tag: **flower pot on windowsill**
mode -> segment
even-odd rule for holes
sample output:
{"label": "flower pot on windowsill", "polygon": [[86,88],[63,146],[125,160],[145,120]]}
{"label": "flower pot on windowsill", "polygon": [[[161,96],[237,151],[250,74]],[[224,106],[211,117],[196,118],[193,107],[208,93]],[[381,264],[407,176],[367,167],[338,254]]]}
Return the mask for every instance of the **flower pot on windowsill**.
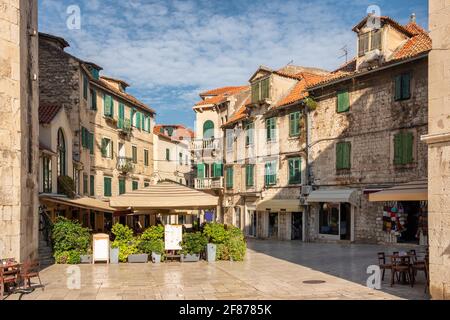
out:
{"label": "flower pot on windowsill", "polygon": [[198,254],[182,254],[181,257],[181,262],[198,262],[200,259],[200,255]]}
{"label": "flower pot on windowsill", "polygon": [[156,264],[159,264],[161,261],[161,254],[153,252],[152,253],[152,262]]}
{"label": "flower pot on windowsill", "polygon": [[148,254],[133,254],[128,256],[128,263],[147,263],[148,261]]}
{"label": "flower pot on windowsill", "polygon": [[80,255],[81,264],[92,264],[92,255]]}

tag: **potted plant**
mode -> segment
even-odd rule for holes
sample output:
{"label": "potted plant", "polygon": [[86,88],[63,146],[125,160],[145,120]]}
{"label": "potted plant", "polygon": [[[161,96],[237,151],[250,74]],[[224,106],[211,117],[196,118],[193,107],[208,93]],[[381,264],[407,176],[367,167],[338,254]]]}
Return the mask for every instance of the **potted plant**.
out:
{"label": "potted plant", "polygon": [[148,254],[144,253],[143,254],[140,250],[136,250],[139,252],[131,254],[128,257],[128,262],[131,263],[147,263],[149,258]]}
{"label": "potted plant", "polygon": [[115,239],[110,246],[113,248],[118,249],[118,257],[120,262],[127,262],[129,256],[138,253],[138,249],[139,241],[133,235],[133,230],[128,227],[121,224],[115,224],[111,230],[115,237]]}
{"label": "potted plant", "polygon": [[91,242],[91,236],[87,228],[83,228],[81,224],[75,221],[69,220],[63,217],[59,217],[52,228],[52,236],[54,255],[55,260],[57,264],[77,264],[82,262],[82,255],[85,262],[88,258]]}
{"label": "potted plant", "polygon": [[200,254],[204,249],[208,242],[207,238],[200,232],[194,233],[184,233],[183,240],[181,244],[182,248],[181,261],[184,262],[196,262],[200,260]]}
{"label": "potted plant", "polygon": [[118,264],[119,262],[119,246],[117,244],[113,243],[111,246],[110,251],[110,263],[113,264]]}
{"label": "potted plant", "polygon": [[164,250],[164,228],[161,224],[157,226],[153,226],[144,231],[140,238],[139,250],[147,254],[152,256],[152,260],[154,263],[158,263],[162,261]]}
{"label": "potted plant", "polygon": [[215,262],[216,260],[217,245],[225,243],[227,239],[227,233],[225,229],[224,225],[217,223],[207,223],[204,227],[203,232],[208,240],[207,249],[207,262]]}
{"label": "potted plant", "polygon": [[91,264],[92,262],[92,256],[91,249],[89,249],[85,254],[81,254],[80,257],[80,263],[83,264]]}

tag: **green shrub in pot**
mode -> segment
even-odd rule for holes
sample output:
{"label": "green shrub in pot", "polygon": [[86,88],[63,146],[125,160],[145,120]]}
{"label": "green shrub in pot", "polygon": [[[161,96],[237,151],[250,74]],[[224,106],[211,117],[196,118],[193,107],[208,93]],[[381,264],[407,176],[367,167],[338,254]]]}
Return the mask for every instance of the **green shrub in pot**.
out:
{"label": "green shrub in pot", "polygon": [[185,233],[183,236],[183,240],[181,244],[182,250],[182,254],[187,255],[193,255],[197,254],[197,255],[204,251],[206,245],[207,245],[208,241],[207,237],[201,233],[199,232],[195,232],[197,233]]}
{"label": "green shrub in pot", "polygon": [[129,255],[139,253],[139,248],[140,240],[134,237],[132,229],[127,226],[120,224],[115,224],[112,228],[111,232],[114,234],[115,238],[111,245],[112,248],[119,248],[119,262],[126,262]]}
{"label": "green shrub in pot", "polygon": [[58,217],[52,229],[52,239],[54,252],[54,256],[56,263],[67,264],[77,264],[81,262],[80,255],[86,255],[90,252],[91,242],[91,236],[88,229],[83,227],[79,222],[70,220],[63,217]]}

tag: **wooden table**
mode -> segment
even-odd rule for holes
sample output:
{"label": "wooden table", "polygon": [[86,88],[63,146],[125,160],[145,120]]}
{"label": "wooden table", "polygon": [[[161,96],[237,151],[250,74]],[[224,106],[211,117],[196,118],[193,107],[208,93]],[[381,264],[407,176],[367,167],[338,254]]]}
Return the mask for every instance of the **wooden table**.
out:
{"label": "wooden table", "polygon": [[[413,258],[417,256],[414,254],[408,253],[400,255],[401,254],[389,255],[387,256],[391,259],[391,263],[394,258],[397,258],[401,260],[401,264],[406,266],[406,265],[411,268],[414,262],[413,263]],[[402,271],[402,284],[408,284],[406,280],[406,276]],[[409,263],[406,262],[407,258],[409,258]]]}
{"label": "wooden table", "polygon": [[6,278],[7,277],[9,278],[14,277],[16,281],[12,282],[7,281],[9,282],[4,283],[4,290],[8,289],[9,292],[10,286],[15,286],[16,288],[19,284],[20,278],[19,273],[20,275],[20,264],[14,262],[12,263],[5,263],[7,264],[0,263],[0,267],[2,270],[2,276]]}

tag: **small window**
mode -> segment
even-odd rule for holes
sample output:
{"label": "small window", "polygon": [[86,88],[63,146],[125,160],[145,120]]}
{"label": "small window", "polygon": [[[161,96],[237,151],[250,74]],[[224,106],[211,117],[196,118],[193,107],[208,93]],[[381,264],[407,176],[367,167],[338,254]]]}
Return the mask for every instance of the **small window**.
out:
{"label": "small window", "polygon": [[83,193],[84,195],[88,195],[89,194],[88,183],[89,176],[87,174],[83,174]]}
{"label": "small window", "polygon": [[96,90],[92,89],[90,90],[91,102],[91,110],[97,110],[97,95]]}
{"label": "small window", "polygon": [[101,151],[103,159],[104,158],[108,158],[112,159],[113,157],[113,144],[110,138],[103,138],[102,141],[102,147]]}
{"label": "small window", "polygon": [[301,184],[301,158],[292,158],[294,159],[289,159],[288,163],[289,171],[289,184]]}
{"label": "small window", "polygon": [[133,181],[132,184],[132,189],[133,191],[138,189],[139,188],[139,184],[138,181]]}
{"label": "small window", "polygon": [[167,148],[166,151],[166,161],[170,161],[170,149]]}
{"label": "small window", "polygon": [[350,107],[350,103],[349,94],[348,90],[342,90],[337,93],[337,112],[340,113],[341,113],[349,111]]}
{"label": "small window", "polygon": [[274,117],[272,118],[266,119],[266,132],[267,142],[274,142],[276,138],[276,118]]}
{"label": "small window", "polygon": [[90,196],[95,196],[95,178],[92,174],[90,177]]}
{"label": "small window", "polygon": [[227,130],[226,133],[226,144],[227,151],[231,151],[233,150],[234,136],[234,135],[232,130]]}
{"label": "small window", "polygon": [[149,151],[145,149],[144,150],[144,164],[145,166],[149,166]]}
{"label": "small window", "polygon": [[414,136],[412,132],[405,132],[394,135],[394,165],[405,165],[413,163],[414,159],[413,156],[414,140]]}
{"label": "small window", "polygon": [[148,182],[144,182],[144,187],[146,188],[150,186],[150,183]]}
{"label": "small window", "polygon": [[233,188],[233,178],[234,172],[233,167],[227,167],[226,172],[226,185],[227,189],[229,189]]}
{"label": "small window", "polygon": [[253,187],[254,185],[254,171],[255,167],[253,164],[250,164],[246,165],[246,187]]}
{"label": "small window", "polygon": [[336,144],[336,167],[338,170],[347,169],[351,169],[351,143],[349,142],[341,142]]}
{"label": "small window", "polygon": [[277,181],[276,161],[270,161],[265,164],[265,185],[268,186],[275,185]]}
{"label": "small window", "polygon": [[104,196],[107,197],[111,197],[112,195],[112,191],[111,184],[112,178],[108,177],[104,177]]}
{"label": "small window", "polygon": [[104,97],[104,116],[113,118],[114,113],[114,105],[113,98],[110,96],[105,94]]}
{"label": "small window", "polygon": [[301,116],[300,112],[294,112],[289,115],[289,129],[290,137],[298,137],[300,134],[300,120]]}
{"label": "small window", "polygon": [[248,123],[246,126],[246,146],[249,146],[254,144],[254,123]]}
{"label": "small window", "polygon": [[134,164],[137,164],[138,160],[137,159],[138,157],[137,152],[137,148],[136,146],[132,146],[132,160]]}
{"label": "small window", "polygon": [[185,155],[185,165],[188,166],[189,164],[189,159],[188,155]]}
{"label": "small window", "polygon": [[411,87],[410,89],[411,81],[411,77],[410,73],[407,73],[396,76],[395,81],[395,100],[398,101],[410,99],[411,95]]}
{"label": "small window", "polygon": [[44,157],[42,158],[43,164],[43,192],[46,193],[52,193],[52,161],[50,157]]}
{"label": "small window", "polygon": [[121,178],[120,180],[119,178],[119,195],[125,194],[126,192],[126,180]]}

